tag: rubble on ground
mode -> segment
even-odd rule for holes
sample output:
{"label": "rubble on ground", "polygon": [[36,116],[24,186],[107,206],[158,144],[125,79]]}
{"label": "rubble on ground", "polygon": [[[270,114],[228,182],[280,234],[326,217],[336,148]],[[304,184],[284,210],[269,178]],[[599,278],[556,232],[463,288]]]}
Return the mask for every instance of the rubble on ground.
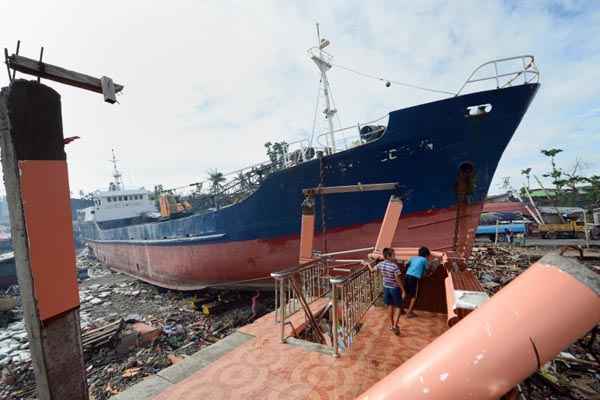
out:
{"label": "rubble on ground", "polygon": [[[230,334],[238,327],[246,324],[272,310],[274,306],[273,294],[268,292],[221,290],[206,290],[195,292],[179,292],[156,287],[110,270],[84,252],[78,256],[78,271],[86,270],[85,274],[80,273],[80,315],[83,347],[90,395],[91,399],[104,400],[122,391],[147,376],[152,375]],[[8,292],[17,298],[17,307],[3,325],[0,318],[0,398],[8,400],[35,398],[35,384],[28,346],[28,340],[18,299],[18,287],[11,287]]]}
{"label": "rubble on ground", "polygon": [[[162,289],[113,272],[83,252],[78,258],[78,263],[80,283],[82,341],[88,377],[90,399],[103,400],[119,393],[146,377],[183,360],[188,356],[232,333],[237,327],[245,324],[273,309],[274,300],[270,292],[211,290],[195,292],[181,292]],[[522,399],[532,400],[551,399],[600,399],[600,328],[596,329],[564,350],[560,355],[518,386]],[[17,286],[10,288],[0,296],[16,298],[16,308],[0,313],[0,398],[8,400],[35,398],[35,384]],[[468,263],[488,294],[493,295],[541,257],[547,251],[534,248],[499,246],[480,246],[474,248]],[[600,252],[586,251],[585,263],[600,275]],[[578,256],[576,251],[566,255]]]}
{"label": "rubble on ground", "polygon": [[[562,399],[600,399],[600,324],[595,329],[563,351],[560,356],[545,365],[537,372],[519,385],[520,399],[535,400]],[[541,258],[547,250],[541,251],[535,248],[514,247],[506,246],[480,246],[473,248],[472,254],[468,261],[468,266],[477,277],[488,294],[492,295],[509,283],[532,264]],[[584,257],[580,261],[600,275],[600,251],[585,248]],[[580,257],[580,249],[572,248],[567,248],[563,251],[565,256]]]}

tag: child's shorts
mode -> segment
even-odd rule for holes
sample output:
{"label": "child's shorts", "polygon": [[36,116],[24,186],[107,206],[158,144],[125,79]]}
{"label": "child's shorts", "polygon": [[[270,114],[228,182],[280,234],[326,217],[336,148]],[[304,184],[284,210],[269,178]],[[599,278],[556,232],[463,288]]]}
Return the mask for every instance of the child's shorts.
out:
{"label": "child's shorts", "polygon": [[384,287],[384,296],[383,300],[385,305],[391,305],[397,307],[401,307],[402,305],[402,298],[400,288],[392,288]]}
{"label": "child's shorts", "polygon": [[419,279],[411,275],[406,275],[405,280],[405,285],[406,295],[411,298],[416,297],[418,289]]}

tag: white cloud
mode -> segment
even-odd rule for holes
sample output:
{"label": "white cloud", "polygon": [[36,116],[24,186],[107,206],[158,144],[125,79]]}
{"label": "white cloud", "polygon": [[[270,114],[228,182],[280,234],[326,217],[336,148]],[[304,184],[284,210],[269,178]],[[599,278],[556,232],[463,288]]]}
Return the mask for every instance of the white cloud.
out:
{"label": "white cloud", "polygon": [[[456,90],[475,66],[489,59],[525,53],[534,54],[542,73],[543,86],[500,163],[496,178],[511,176],[515,185],[523,181],[519,173],[524,167],[542,168],[545,162],[538,149],[552,146],[566,149],[561,158],[567,165],[577,157],[596,163],[589,168],[598,170],[600,143],[596,118],[582,118],[600,107],[600,42],[591,39],[600,37],[600,8],[577,2],[528,2],[526,6],[508,2],[346,2],[301,2],[295,5],[281,2],[176,1],[171,3],[143,1],[104,1],[101,6],[72,1],[54,3],[1,2],[0,45],[12,50],[18,38],[22,40],[22,54],[35,57],[43,44],[47,61],[91,74],[111,76],[126,87],[118,106],[103,105],[100,96],[48,82],[62,94],[65,136],[81,135],[82,139],[67,146],[72,191],[96,189],[105,186],[110,178],[110,148],[117,149],[127,184],[178,186],[204,178],[208,169],[215,168],[225,171],[263,160],[265,141],[299,138],[311,131],[318,74],[304,51],[315,42],[314,21],[320,21],[323,34],[333,42],[331,49],[339,64],[379,76],[449,90]],[[381,116],[392,110],[440,98],[434,95],[361,78],[339,69],[330,75],[342,124],[347,125]],[[6,76],[0,73],[0,84],[6,85]]]}

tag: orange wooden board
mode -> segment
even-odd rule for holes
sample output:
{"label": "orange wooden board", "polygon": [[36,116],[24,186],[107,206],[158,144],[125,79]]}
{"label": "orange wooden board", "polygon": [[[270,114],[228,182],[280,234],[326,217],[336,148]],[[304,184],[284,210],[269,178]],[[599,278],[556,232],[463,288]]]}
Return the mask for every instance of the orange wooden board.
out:
{"label": "orange wooden board", "polygon": [[79,298],[76,271],[75,251],[73,237],[67,167],[66,161],[49,161],[25,160],[19,162],[22,203],[25,216],[29,250],[29,256],[33,278],[35,296],[40,317],[42,321],[56,316],[79,306]]}

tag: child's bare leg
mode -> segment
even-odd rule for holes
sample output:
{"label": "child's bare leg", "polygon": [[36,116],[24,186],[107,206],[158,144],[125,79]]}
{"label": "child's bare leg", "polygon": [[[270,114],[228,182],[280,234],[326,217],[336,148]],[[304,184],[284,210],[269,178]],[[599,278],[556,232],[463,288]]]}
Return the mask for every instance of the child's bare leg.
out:
{"label": "child's bare leg", "polygon": [[416,317],[416,315],[413,311],[414,306],[416,301],[416,297],[412,297],[410,300],[410,303],[407,312],[407,318],[412,318]]}
{"label": "child's bare leg", "polygon": [[393,305],[389,305],[389,314],[391,325],[389,325],[393,328],[395,326],[394,323],[394,307]]}
{"label": "child's bare leg", "polygon": [[399,321],[402,314],[403,308],[400,308],[396,318],[395,321],[395,328],[399,330]]}

